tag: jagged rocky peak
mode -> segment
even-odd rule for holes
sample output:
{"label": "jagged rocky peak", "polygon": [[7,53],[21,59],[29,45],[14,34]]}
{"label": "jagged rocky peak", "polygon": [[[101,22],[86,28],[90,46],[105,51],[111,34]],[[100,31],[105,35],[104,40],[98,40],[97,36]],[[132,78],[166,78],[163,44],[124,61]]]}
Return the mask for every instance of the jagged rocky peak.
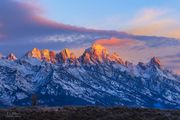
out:
{"label": "jagged rocky peak", "polygon": [[104,61],[107,57],[108,56],[108,52],[106,48],[99,44],[94,43],[90,48],[86,49],[82,56],[80,57],[83,63],[93,63],[100,62],[100,63]]}
{"label": "jagged rocky peak", "polygon": [[47,49],[39,50],[38,48],[34,48],[25,55],[28,57],[36,58],[40,60],[45,60],[45,61],[54,63],[57,61],[55,60],[56,52],[55,51],[51,51]]}
{"label": "jagged rocky peak", "polygon": [[124,64],[124,62],[117,53],[114,52],[113,54],[108,57],[109,61],[115,62],[120,64]]}
{"label": "jagged rocky peak", "polygon": [[52,63],[56,63],[56,52],[55,51],[51,51],[49,52],[50,60]]}
{"label": "jagged rocky peak", "polygon": [[60,53],[63,57],[70,58],[71,52],[68,48],[65,48],[65,49],[60,52]]}
{"label": "jagged rocky peak", "polygon": [[36,58],[41,60],[41,51],[37,48],[33,48],[32,50],[27,53],[26,54],[27,57],[31,57]]}
{"label": "jagged rocky peak", "polygon": [[82,56],[80,58],[82,62],[86,64],[89,63],[95,63],[110,62],[114,62],[120,64],[124,64],[123,60],[121,59],[117,53],[109,54],[108,50],[103,46],[99,44],[95,43],[90,47],[91,48],[86,49]]}
{"label": "jagged rocky peak", "polygon": [[150,60],[149,64],[151,65],[155,65],[159,67],[161,67],[161,62],[159,58],[158,57],[154,57]]}
{"label": "jagged rocky peak", "polygon": [[90,49],[90,53],[93,55],[97,57],[106,57],[108,53],[107,49],[103,46],[99,44],[94,43],[91,47]]}
{"label": "jagged rocky peak", "polygon": [[125,66],[128,68],[132,69],[134,66],[132,62],[126,61],[125,62]]}
{"label": "jagged rocky peak", "polygon": [[76,59],[76,57],[74,53],[72,52],[67,48],[66,48],[63,50],[59,53],[58,52],[56,59],[59,61],[57,62],[66,63],[68,61],[71,63],[75,61]]}
{"label": "jagged rocky peak", "polygon": [[17,57],[12,53],[10,53],[7,57],[7,59],[12,61],[17,60]]}
{"label": "jagged rocky peak", "polygon": [[49,62],[55,63],[57,61],[55,60],[56,52],[55,51],[51,51],[47,49],[43,49],[42,51],[41,49],[41,59],[46,61]]}
{"label": "jagged rocky peak", "polygon": [[86,64],[89,63],[93,63],[98,64],[96,63],[110,62],[114,62],[120,64],[125,64],[122,59],[121,59],[117,53],[109,54],[108,50],[103,46],[95,43],[90,48],[86,49],[82,56],[77,59],[77,58],[73,52],[72,52],[67,48],[66,48],[60,52],[56,54],[56,52],[55,51],[51,51],[47,49],[40,50],[36,48],[34,48],[26,54],[27,57],[31,58],[36,58],[40,60],[44,60],[48,62],[55,63],[57,62],[62,63],[72,63],[81,62]]}
{"label": "jagged rocky peak", "polygon": [[45,50],[41,50],[41,59],[42,59],[48,62],[50,61],[50,53],[49,55],[50,51],[47,49],[43,49]]}
{"label": "jagged rocky peak", "polygon": [[147,65],[145,63],[141,62],[140,62],[136,65],[139,67],[143,70],[146,70],[147,69]]}

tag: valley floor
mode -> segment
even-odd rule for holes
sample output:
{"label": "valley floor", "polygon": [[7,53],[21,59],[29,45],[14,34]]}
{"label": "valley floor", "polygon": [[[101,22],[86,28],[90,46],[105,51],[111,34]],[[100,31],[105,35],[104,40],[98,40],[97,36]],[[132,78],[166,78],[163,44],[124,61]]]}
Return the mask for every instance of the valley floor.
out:
{"label": "valley floor", "polygon": [[4,109],[0,109],[0,120],[180,120],[180,110],[165,110],[147,109],[133,108],[115,107],[111,108],[93,107],[88,106],[86,107],[72,107],[68,106],[70,107],[57,107],[53,108],[39,107],[19,108]]}

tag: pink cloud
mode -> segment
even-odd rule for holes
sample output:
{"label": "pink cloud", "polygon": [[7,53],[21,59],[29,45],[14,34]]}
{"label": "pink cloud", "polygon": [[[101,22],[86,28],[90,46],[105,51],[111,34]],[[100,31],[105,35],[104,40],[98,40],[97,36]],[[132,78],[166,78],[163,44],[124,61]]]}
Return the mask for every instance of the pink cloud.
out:
{"label": "pink cloud", "polygon": [[130,33],[131,33],[139,35],[144,35],[161,36],[172,37],[176,38],[180,38],[180,29],[179,31],[180,25],[177,18],[175,17],[170,16],[170,10],[161,9],[157,9],[149,8],[151,9],[145,9],[140,11],[142,12],[137,13],[133,19],[129,22],[130,26],[126,31]]}
{"label": "pink cloud", "polygon": [[122,46],[129,46],[137,44],[138,42],[134,40],[128,39],[121,39],[113,37],[114,38],[108,39],[99,39],[95,41],[95,43],[100,44],[102,45],[111,47],[112,46],[119,46],[117,47]]}
{"label": "pink cloud", "polygon": [[173,30],[172,30],[167,33],[166,32],[166,36],[171,36],[176,38],[180,38],[180,28],[178,28]]}
{"label": "pink cloud", "polygon": [[[142,27],[141,25],[131,29],[132,30],[129,30],[130,33],[144,35],[156,35],[160,36],[158,35],[166,36],[168,32],[167,33],[168,28],[169,28],[171,27],[168,27],[174,23],[174,21],[170,19],[165,19],[167,20],[154,21],[153,23],[144,25]],[[173,37],[175,37],[174,35]]]}
{"label": "pink cloud", "polygon": [[175,72],[180,75],[180,70],[176,70]]}

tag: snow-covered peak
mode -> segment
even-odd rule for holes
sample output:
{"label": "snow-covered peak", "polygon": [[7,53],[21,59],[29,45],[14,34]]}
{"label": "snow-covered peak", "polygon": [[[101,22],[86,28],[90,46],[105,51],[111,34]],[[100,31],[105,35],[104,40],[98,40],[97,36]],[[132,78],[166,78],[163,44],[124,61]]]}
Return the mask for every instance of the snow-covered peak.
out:
{"label": "snow-covered peak", "polygon": [[49,62],[55,63],[56,59],[55,61],[56,52],[55,51],[51,51],[47,49],[43,49],[45,50],[41,50],[41,59],[46,61]]}
{"label": "snow-covered peak", "polygon": [[97,43],[93,44],[90,48],[86,49],[82,56],[80,57],[80,61],[83,63],[88,64],[86,63],[95,64],[101,63],[114,62],[120,64],[124,64],[123,60],[121,59],[117,53],[109,54],[108,50],[103,46],[99,44],[95,44]]}
{"label": "snow-covered peak", "polygon": [[62,63],[66,63],[68,61],[71,63],[75,61],[76,59],[76,57],[73,52],[72,52],[68,49],[66,48],[63,50],[59,53],[58,53],[56,58],[58,62]]}
{"label": "snow-covered peak", "polygon": [[141,62],[140,61],[137,65],[137,67],[138,67],[143,70],[146,70],[147,69],[147,65],[145,63]]}
{"label": "snow-covered peak", "polygon": [[66,48],[59,53],[64,57],[70,58],[71,52],[68,48]]}
{"label": "snow-covered peak", "polygon": [[90,54],[95,56],[96,57],[105,57],[109,54],[108,53],[107,49],[103,46],[99,44],[94,43],[89,50],[91,51],[86,50],[88,51],[87,52],[91,53]]}
{"label": "snow-covered peak", "polygon": [[50,62],[55,63],[56,62],[55,58],[56,56],[56,52],[55,51],[51,51],[47,49],[40,50],[37,48],[33,48],[32,50],[27,52],[25,56],[29,58],[35,58],[42,61],[43,60],[47,61],[45,62]]}
{"label": "snow-covered peak", "polygon": [[[98,103],[101,105],[129,105],[129,102],[132,106],[149,107],[153,107],[157,103],[161,104],[164,108],[169,106],[175,108],[180,108],[180,86],[179,77],[168,71],[159,67],[161,65],[159,59],[155,57],[151,59],[149,63],[139,63],[138,65],[134,65],[130,62],[126,61],[125,64],[120,57],[116,53],[110,54],[107,52],[106,48],[100,45],[94,45],[86,50],[79,60],[69,49],[65,49],[58,53],[56,53],[47,49],[41,50],[35,48],[27,53],[28,57],[24,57],[20,60],[12,61],[5,59],[0,60],[0,100],[3,105],[27,105],[31,104],[27,101],[32,93],[42,96],[40,99],[42,105],[64,105],[64,101],[58,100],[62,98],[72,99],[66,102],[70,105],[77,105],[72,101],[76,100],[78,105],[82,105],[82,100],[89,105],[98,105]],[[11,54],[8,57],[13,60],[15,55]],[[51,102],[47,101],[47,96],[51,96]],[[52,58],[55,62],[52,64]],[[83,64],[87,62],[89,64]]]}
{"label": "snow-covered peak", "polygon": [[109,61],[118,63],[119,64],[124,64],[124,62],[117,53],[114,53],[110,55],[109,54],[108,59]]}
{"label": "snow-covered peak", "polygon": [[160,68],[161,67],[161,63],[159,58],[158,57],[154,57],[150,60],[149,65],[154,65]]}
{"label": "snow-covered peak", "polygon": [[141,62],[140,61],[136,67],[141,75],[142,75],[147,78],[160,77],[162,77],[170,79],[175,79],[171,72],[171,71],[168,70],[163,67],[159,59],[160,58],[154,57],[146,64]]}
{"label": "snow-covered peak", "polygon": [[50,61],[53,63],[57,62],[56,61],[56,52],[54,51],[49,51],[49,53]]}
{"label": "snow-covered peak", "polygon": [[37,48],[33,48],[32,50],[27,52],[26,55],[26,56],[32,58],[30,57],[35,58],[36,58],[40,60],[41,60],[41,51]]}
{"label": "snow-covered peak", "polygon": [[12,53],[10,53],[7,57],[7,59],[12,61],[17,60],[17,57]]}
{"label": "snow-covered peak", "polygon": [[93,45],[92,43],[91,49],[93,50],[101,53],[102,52],[107,52],[107,49],[103,46],[99,44],[95,43]]}
{"label": "snow-covered peak", "polygon": [[86,49],[82,56],[80,58],[83,63],[100,63],[105,62],[106,59],[107,61],[108,52],[106,48],[101,45],[94,43],[96,44],[93,44],[90,48]]}

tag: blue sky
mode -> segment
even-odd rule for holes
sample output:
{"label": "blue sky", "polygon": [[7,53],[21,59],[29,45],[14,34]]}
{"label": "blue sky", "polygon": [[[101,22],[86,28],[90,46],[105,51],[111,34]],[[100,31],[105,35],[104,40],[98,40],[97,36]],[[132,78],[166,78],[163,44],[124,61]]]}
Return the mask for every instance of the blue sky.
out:
{"label": "blue sky", "polygon": [[[44,14],[47,17],[58,22],[79,26],[86,27],[109,29],[121,30],[124,28],[130,27],[128,22],[132,19],[141,11],[145,9],[165,10],[170,11],[170,12],[172,16],[170,17],[175,17],[179,16],[180,8],[180,1],[178,0],[170,0],[172,1],[164,0],[155,0],[157,1],[151,0],[39,0],[37,3],[43,7],[45,11]],[[119,21],[124,23],[119,23],[119,25],[116,24],[116,20],[121,20]],[[115,23],[108,23],[109,21],[113,22],[114,19]],[[100,23],[105,25],[97,25],[100,24]],[[167,15],[168,18],[171,15]]]}

